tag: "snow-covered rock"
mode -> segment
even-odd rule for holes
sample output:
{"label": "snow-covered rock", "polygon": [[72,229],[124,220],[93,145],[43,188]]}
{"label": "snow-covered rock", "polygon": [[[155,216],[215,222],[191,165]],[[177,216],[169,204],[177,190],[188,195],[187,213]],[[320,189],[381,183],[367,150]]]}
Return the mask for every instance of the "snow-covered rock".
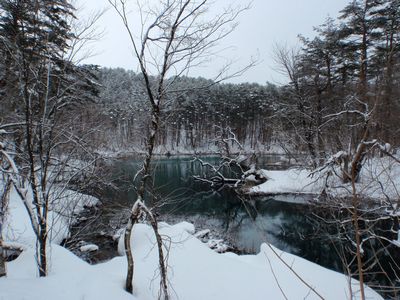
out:
{"label": "snow-covered rock", "polygon": [[209,230],[211,229],[206,229],[199,231],[194,234],[194,235],[196,238],[201,239],[209,235],[211,231]]}
{"label": "snow-covered rock", "polygon": [[221,239],[210,239],[207,243],[208,247],[213,250],[217,252],[218,253],[222,253],[226,252],[229,248],[229,246],[225,244],[223,240]]}
{"label": "snow-covered rock", "polygon": [[91,252],[99,250],[99,247],[97,245],[93,244],[86,244],[88,245],[84,245],[79,248],[81,252]]}

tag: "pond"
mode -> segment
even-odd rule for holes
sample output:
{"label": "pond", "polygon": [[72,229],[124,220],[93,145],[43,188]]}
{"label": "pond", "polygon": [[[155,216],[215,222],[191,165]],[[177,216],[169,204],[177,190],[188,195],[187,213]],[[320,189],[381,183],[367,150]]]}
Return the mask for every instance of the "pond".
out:
{"label": "pond", "polygon": [[[303,204],[298,204],[299,199],[294,199],[302,196],[289,195],[276,197],[246,197],[238,196],[232,189],[224,188],[217,190],[211,189],[209,185],[193,179],[193,175],[199,175],[205,171],[198,163],[194,163],[190,157],[157,158],[154,163],[154,195],[147,197],[146,201],[149,206],[155,207],[160,219],[169,222],[187,221],[193,223],[198,230],[209,229],[218,237],[224,239],[240,253],[257,253],[262,243],[268,241],[280,249],[300,256],[330,268],[340,269],[341,261],[335,251],[331,251],[330,236],[321,234],[308,206]],[[104,193],[103,201],[107,210],[113,212],[129,206],[135,198],[135,192],[132,188],[133,176],[141,165],[140,161],[133,159],[125,159],[116,162],[113,167],[113,172],[115,176],[114,184],[118,187],[118,191],[110,190]],[[264,168],[277,168],[287,167],[288,160],[283,156],[273,155],[259,157],[258,164]],[[216,162],[217,158],[207,157],[208,162]],[[304,202],[310,199],[304,196]]]}
{"label": "pond", "polygon": [[[338,221],[330,223],[332,216],[341,212],[317,209],[308,203],[310,196],[283,195],[271,197],[241,197],[231,189],[227,188],[212,189],[208,184],[194,180],[192,175],[202,175],[205,171],[199,163],[194,163],[191,157],[156,158],[153,163],[153,193],[145,198],[146,205],[154,208],[159,221],[165,221],[172,224],[182,221],[192,222],[198,230],[210,229],[212,238],[224,240],[236,253],[258,253],[262,242],[269,242],[280,249],[299,256],[333,270],[344,272],[343,261],[351,262],[348,267],[353,272],[357,270],[354,260],[354,244],[351,240],[351,225],[343,232]],[[116,240],[112,238],[116,230],[124,227],[132,204],[136,197],[133,182],[133,178],[141,164],[141,159],[127,158],[114,161],[110,169],[112,183],[117,188],[101,190],[100,197],[103,204],[96,214],[90,210],[82,220],[92,220],[91,216],[96,215],[94,221],[79,222],[73,231],[74,240],[68,241],[66,246],[82,257],[93,263],[109,259],[116,255]],[[377,224],[380,235],[385,236],[383,241],[372,240],[364,246],[364,260],[370,263],[372,267],[366,277],[367,281],[378,290],[391,297],[400,290],[398,286],[393,290],[393,280],[400,272],[396,262],[400,259],[399,250],[388,242],[392,238],[393,221],[389,220]],[[258,167],[270,169],[285,168],[289,167],[289,160],[279,155],[258,157]],[[101,249],[94,253],[79,253],[79,244],[82,240],[99,245]],[[210,164],[218,160],[214,157],[204,157]],[[373,262],[379,255],[379,265]]]}

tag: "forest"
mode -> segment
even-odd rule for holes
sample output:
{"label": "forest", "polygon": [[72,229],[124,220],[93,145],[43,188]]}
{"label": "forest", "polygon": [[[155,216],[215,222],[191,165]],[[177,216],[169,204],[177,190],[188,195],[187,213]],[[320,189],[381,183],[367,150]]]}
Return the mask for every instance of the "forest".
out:
{"label": "forest", "polygon": [[[398,89],[399,72],[396,67],[399,63],[398,32],[399,14],[396,2],[386,6],[379,1],[373,2],[369,1],[367,6],[351,4],[343,10],[338,20],[327,19],[325,23],[315,28],[316,37],[311,40],[300,36],[301,49],[290,49],[276,45],[273,56],[281,70],[290,81],[287,85],[279,86],[269,83],[262,85],[245,83],[241,84],[230,84],[215,82],[202,78],[179,77],[170,79],[174,85],[162,113],[163,124],[158,137],[158,144],[173,152],[181,148],[186,151],[202,148],[215,137],[214,125],[232,128],[239,140],[249,150],[264,152],[272,145],[296,152],[306,152],[314,159],[324,159],[341,150],[354,149],[358,144],[365,121],[363,117],[373,111],[369,128],[371,138],[394,146],[398,144],[397,135],[399,129],[397,125],[399,87]],[[148,110],[144,96],[145,92],[141,75],[121,69],[99,69],[94,72],[100,86],[95,104],[86,108],[95,119],[87,122],[104,122],[104,136],[97,137],[106,147],[123,148],[135,146],[140,149],[144,146],[144,141],[137,136],[146,128],[144,112]],[[113,140],[107,140],[107,130],[114,132]]]}
{"label": "forest", "polygon": [[[251,5],[229,6],[215,16],[213,2],[188,0],[137,1],[135,8],[140,14],[141,28],[132,27],[129,0],[108,0],[109,9],[114,13],[132,47],[132,58],[138,65],[136,71],[84,63],[77,57],[86,44],[97,38],[95,27],[104,12],[98,12],[82,23],[72,0],[0,0],[0,299],[54,299],[65,276],[72,277],[67,265],[73,261],[84,277],[85,286],[74,290],[76,282],[66,280],[64,299],[157,299],[263,299],[267,295],[275,299],[398,299],[400,291],[399,247],[400,171],[400,0],[351,0],[335,18],[328,17],[322,25],[315,24],[313,37],[298,35],[298,47],[276,42],[271,52],[275,65],[287,83],[231,83],[230,79],[251,69],[258,62],[252,61],[236,73],[225,69],[214,78],[190,77],[190,66],[201,65],[205,57],[235,29],[238,17],[252,10]],[[313,196],[311,202],[302,200],[304,206],[310,207],[314,229],[331,240],[340,261],[333,271],[311,263],[265,238],[259,253],[236,257],[232,267],[244,277],[230,278],[228,255],[215,253],[218,242],[201,243],[209,233],[188,222],[168,226],[162,209],[149,200],[165,197],[157,192],[157,177],[165,176],[154,165],[170,158],[189,157],[191,163],[201,165],[201,170],[185,176],[202,184],[202,192],[220,193],[226,186],[256,224],[257,209],[269,197]],[[120,218],[123,224],[109,232],[119,256],[101,264],[86,265],[68,245],[74,245],[84,260],[85,252],[99,252],[99,247],[74,237],[71,229],[90,225],[85,214],[109,209],[114,201],[106,197],[106,191],[118,189],[118,179],[113,178],[115,167],[130,160],[140,162],[140,166],[126,177],[133,195]],[[196,278],[188,279],[179,272],[192,265],[191,254],[208,261],[219,272],[207,279],[207,271],[196,265]],[[240,284],[226,292],[225,287],[237,281],[249,282],[250,276],[270,280],[270,287],[248,287],[239,292]],[[49,295],[43,298],[36,281],[38,276],[50,279],[42,283]],[[278,156],[280,165],[260,164],[265,156]],[[92,288],[91,273],[105,287],[97,291]],[[101,274],[108,270],[114,275],[110,281]],[[312,276],[314,272],[327,280],[320,282]],[[25,272],[30,273],[28,283],[23,281]],[[196,286],[205,290],[196,295]],[[52,275],[58,283],[52,288]],[[287,285],[296,282],[292,291]]]}

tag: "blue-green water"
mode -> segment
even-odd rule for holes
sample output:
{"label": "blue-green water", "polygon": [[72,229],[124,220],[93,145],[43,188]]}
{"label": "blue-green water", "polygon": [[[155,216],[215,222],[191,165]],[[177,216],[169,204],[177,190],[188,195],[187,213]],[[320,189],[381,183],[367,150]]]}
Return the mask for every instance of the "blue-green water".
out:
{"label": "blue-green water", "polygon": [[[198,163],[194,163],[190,157],[156,159],[153,166],[154,171],[153,175],[154,193],[148,195],[146,202],[150,207],[154,207],[160,219],[170,222],[186,221],[194,223],[198,229],[212,229],[240,250],[247,253],[257,253],[262,242],[268,241],[281,249],[301,256],[332,268],[338,269],[340,262],[335,252],[331,251],[330,236],[322,236],[316,229],[316,224],[307,205],[292,203],[295,196],[281,196],[280,201],[270,197],[245,197],[239,196],[230,188],[211,189],[209,185],[194,180],[192,175],[202,175],[206,170]],[[114,204],[117,210],[122,206],[129,207],[134,200],[136,194],[132,183],[133,177],[142,163],[138,160],[132,159],[126,159],[116,162],[113,169],[116,179],[114,183],[119,187],[120,191],[111,191],[105,195],[111,208]],[[262,167],[282,166],[286,164],[287,160],[281,160],[281,156],[267,156],[259,158],[258,164]],[[211,162],[216,162],[217,158],[204,158]]]}

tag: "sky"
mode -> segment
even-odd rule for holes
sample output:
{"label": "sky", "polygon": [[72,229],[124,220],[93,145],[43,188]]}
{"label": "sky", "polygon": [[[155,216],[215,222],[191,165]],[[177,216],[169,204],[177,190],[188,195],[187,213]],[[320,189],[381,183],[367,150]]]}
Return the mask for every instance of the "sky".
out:
{"label": "sky", "polygon": [[[238,19],[239,25],[234,32],[220,43],[225,50],[219,59],[213,59],[211,64],[205,65],[192,71],[189,75],[197,77],[213,78],[227,60],[235,62],[233,70],[239,69],[248,63],[252,57],[257,59],[258,63],[241,76],[228,80],[235,83],[246,82],[255,82],[261,84],[268,82],[276,84],[286,83],[287,79],[277,71],[277,67],[273,59],[273,51],[274,45],[285,45],[289,47],[299,46],[298,37],[299,33],[307,37],[314,37],[313,27],[323,23],[328,16],[336,18],[343,7],[347,4],[350,0],[253,0],[250,9],[244,12]],[[137,67],[127,33],[115,11],[111,8],[107,0],[77,0],[76,6],[81,9],[77,16],[87,17],[93,11],[109,8],[104,14],[97,24],[98,30],[103,32],[102,37],[89,45],[94,55],[83,61],[83,63],[96,64],[107,67],[120,67],[137,71]],[[245,1],[221,0],[215,0],[216,9],[226,6],[233,2],[241,4]]]}

